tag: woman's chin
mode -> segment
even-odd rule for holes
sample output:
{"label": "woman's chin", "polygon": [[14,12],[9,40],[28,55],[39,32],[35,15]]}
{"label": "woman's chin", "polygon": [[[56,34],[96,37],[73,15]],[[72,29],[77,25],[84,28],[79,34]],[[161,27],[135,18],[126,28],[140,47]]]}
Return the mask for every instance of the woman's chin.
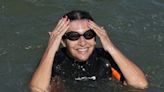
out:
{"label": "woman's chin", "polygon": [[82,62],[87,61],[89,57],[83,56],[75,58],[80,62]]}

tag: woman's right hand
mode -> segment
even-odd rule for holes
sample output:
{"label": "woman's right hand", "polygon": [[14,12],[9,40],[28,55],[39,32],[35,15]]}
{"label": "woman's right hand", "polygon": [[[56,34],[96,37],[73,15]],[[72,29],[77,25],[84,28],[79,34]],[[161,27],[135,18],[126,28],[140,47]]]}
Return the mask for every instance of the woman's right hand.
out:
{"label": "woman's right hand", "polygon": [[[42,58],[38,67],[33,75],[30,85],[31,85],[31,89],[33,90],[32,92],[48,92],[46,91],[48,88],[50,83],[51,77],[52,69],[54,58],[54,56],[59,47],[62,37],[64,34],[68,29],[70,20],[66,17],[65,17],[61,19],[60,19],[57,25],[52,32],[49,32],[50,37],[49,39],[48,46]],[[44,91],[35,91],[36,89],[40,89]],[[41,76],[43,77],[40,77]]]}
{"label": "woman's right hand", "polygon": [[62,17],[59,21],[55,28],[54,28],[52,32],[49,32],[50,37],[49,40],[48,44],[48,48],[56,52],[58,49],[59,48],[62,37],[68,29],[69,27],[69,26],[70,21],[67,16],[63,17]]}

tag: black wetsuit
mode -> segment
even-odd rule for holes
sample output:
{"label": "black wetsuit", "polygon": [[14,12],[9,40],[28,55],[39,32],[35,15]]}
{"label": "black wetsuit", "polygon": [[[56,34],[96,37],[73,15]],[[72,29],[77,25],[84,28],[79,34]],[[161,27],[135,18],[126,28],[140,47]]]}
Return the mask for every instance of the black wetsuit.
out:
{"label": "black wetsuit", "polygon": [[80,62],[76,61],[67,54],[66,48],[61,48],[57,53],[55,56],[54,61],[53,67],[52,70],[52,77],[59,75],[65,78],[76,80],[85,80],[90,79],[95,80],[99,79],[108,78],[112,77],[112,72],[111,68],[113,68],[119,72],[121,76],[120,80],[123,81],[124,79],[124,78],[119,68],[116,64],[111,55],[106,52],[103,48],[95,48],[92,54],[86,62]]}

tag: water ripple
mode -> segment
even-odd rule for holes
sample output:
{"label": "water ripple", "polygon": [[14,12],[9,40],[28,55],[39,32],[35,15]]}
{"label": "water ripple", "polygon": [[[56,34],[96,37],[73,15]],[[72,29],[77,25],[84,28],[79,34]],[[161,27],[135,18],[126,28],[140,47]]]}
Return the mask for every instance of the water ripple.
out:
{"label": "water ripple", "polygon": [[161,0],[161,2],[156,0],[153,0],[152,3],[158,6],[162,6],[160,7],[164,8],[164,4]]}
{"label": "water ripple", "polygon": [[0,56],[4,55],[8,53],[8,51],[3,48],[0,48]]}

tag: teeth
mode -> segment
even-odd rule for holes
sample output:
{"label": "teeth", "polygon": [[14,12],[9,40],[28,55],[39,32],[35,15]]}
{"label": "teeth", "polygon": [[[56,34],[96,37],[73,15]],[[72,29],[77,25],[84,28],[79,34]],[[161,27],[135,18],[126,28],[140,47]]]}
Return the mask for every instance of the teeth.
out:
{"label": "teeth", "polygon": [[87,51],[87,48],[79,48],[78,51]]}

